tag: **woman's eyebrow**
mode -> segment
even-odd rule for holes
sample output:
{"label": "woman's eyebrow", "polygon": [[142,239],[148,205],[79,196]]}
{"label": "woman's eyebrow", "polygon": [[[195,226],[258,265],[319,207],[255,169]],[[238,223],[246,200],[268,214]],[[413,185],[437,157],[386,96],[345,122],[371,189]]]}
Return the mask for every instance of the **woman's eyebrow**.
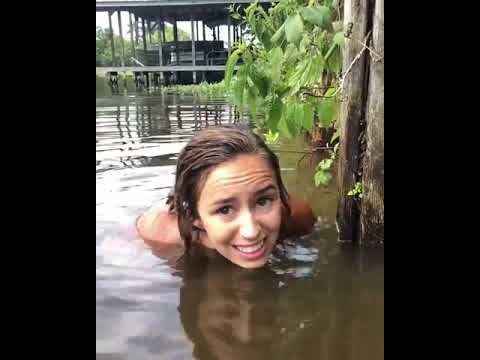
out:
{"label": "woman's eyebrow", "polygon": [[276,186],[272,185],[274,184],[270,184],[268,185],[262,189],[259,190],[255,192],[255,196],[256,195],[266,192],[270,190],[277,190]]}
{"label": "woman's eyebrow", "polygon": [[[215,201],[211,204],[211,206],[215,206],[223,204],[230,203],[234,202],[236,200],[235,197],[228,197],[230,198],[219,199]],[[265,187],[255,192],[255,196],[266,192],[270,190],[275,190],[276,192],[277,187],[272,184],[270,184]]]}
{"label": "woman's eyebrow", "polygon": [[214,206],[219,205],[227,203],[230,203],[235,201],[235,198],[233,197],[228,197],[230,198],[221,199],[217,200],[210,205]]}

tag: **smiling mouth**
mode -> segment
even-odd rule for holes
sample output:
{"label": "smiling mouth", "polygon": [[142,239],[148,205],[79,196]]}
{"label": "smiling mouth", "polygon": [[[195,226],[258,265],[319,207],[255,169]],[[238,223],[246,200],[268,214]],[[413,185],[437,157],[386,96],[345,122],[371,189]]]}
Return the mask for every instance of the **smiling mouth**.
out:
{"label": "smiling mouth", "polygon": [[237,249],[242,256],[251,259],[257,258],[261,256],[262,256],[265,250],[265,245],[266,239],[265,237],[262,241],[254,245],[245,246],[241,246],[233,245],[234,248]]}

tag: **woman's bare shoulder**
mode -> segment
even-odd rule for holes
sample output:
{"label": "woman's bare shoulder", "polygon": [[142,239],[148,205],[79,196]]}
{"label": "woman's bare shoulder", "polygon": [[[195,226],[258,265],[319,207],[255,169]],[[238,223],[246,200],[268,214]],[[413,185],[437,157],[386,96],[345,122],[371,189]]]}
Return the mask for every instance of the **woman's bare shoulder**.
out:
{"label": "woman's bare shoulder", "polygon": [[313,231],[313,227],[316,221],[316,217],[314,213],[312,208],[308,202],[299,198],[291,197],[289,202],[291,209],[291,215],[286,219],[285,228],[285,236],[299,236],[308,234]]}
{"label": "woman's bare shoulder", "polygon": [[136,228],[140,237],[148,243],[182,243],[178,228],[177,219],[176,214],[169,212],[169,206],[165,204],[158,205],[158,204],[151,207],[136,220]]}

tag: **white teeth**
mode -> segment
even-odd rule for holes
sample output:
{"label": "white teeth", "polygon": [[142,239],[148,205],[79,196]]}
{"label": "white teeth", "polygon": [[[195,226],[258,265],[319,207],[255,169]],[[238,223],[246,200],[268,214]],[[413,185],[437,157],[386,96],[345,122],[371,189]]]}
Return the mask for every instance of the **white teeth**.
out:
{"label": "white teeth", "polygon": [[235,246],[238,250],[244,253],[252,253],[258,250],[263,247],[264,242],[262,239],[262,242],[257,245],[253,246],[247,246],[243,247],[239,246]]}

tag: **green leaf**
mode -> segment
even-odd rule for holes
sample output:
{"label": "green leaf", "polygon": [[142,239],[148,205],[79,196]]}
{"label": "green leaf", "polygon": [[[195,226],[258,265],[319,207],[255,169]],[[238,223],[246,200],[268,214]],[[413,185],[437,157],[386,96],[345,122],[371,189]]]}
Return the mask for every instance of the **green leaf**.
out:
{"label": "green leaf", "polygon": [[304,104],[304,109],[303,128],[308,131],[312,131],[311,130],[313,126],[313,108],[311,104]]}
{"label": "green leaf", "polygon": [[278,132],[272,133],[271,129],[270,131],[269,129],[268,133],[265,134],[265,140],[267,144],[273,144],[277,143],[279,135],[279,133]]}
{"label": "green leaf", "polygon": [[362,192],[362,184],[361,182],[357,182],[355,185],[355,190],[358,192]]}
{"label": "green leaf", "polygon": [[334,31],[337,32],[342,31],[343,29],[343,21],[342,20],[338,21],[332,22],[332,26]]}
{"label": "green leaf", "polygon": [[316,25],[321,26],[323,22],[323,18],[322,14],[317,8],[307,7],[302,7],[301,9],[300,7],[300,12],[304,20],[312,24]]}
{"label": "green leaf", "polygon": [[322,18],[323,22],[321,26],[323,30],[332,30],[332,16],[330,8],[329,8],[326,6],[319,6],[318,9],[322,14]]}
{"label": "green leaf", "polygon": [[325,58],[325,61],[328,61],[333,52],[336,48],[338,45],[334,43],[332,43],[324,58]]}
{"label": "green leaf", "polygon": [[338,46],[343,47],[345,43],[344,33],[342,32],[338,32],[334,35],[333,39],[333,43],[337,44]]}
{"label": "green leaf", "polygon": [[281,100],[278,98],[276,98],[272,105],[271,109],[268,116],[267,125],[269,129],[270,130],[274,132],[278,132],[278,124],[280,119],[282,115],[283,104]]}
{"label": "green leaf", "polygon": [[332,123],[334,112],[333,104],[331,99],[324,99],[319,105],[317,109],[320,125],[321,127],[325,128],[329,128],[332,124]]}
{"label": "green leaf", "polygon": [[310,68],[310,59],[306,58],[304,58],[298,62],[295,67],[295,69],[293,73],[288,79],[288,86],[292,88],[290,93],[295,94],[299,90],[303,83],[302,84],[302,79],[306,76],[305,74]]}
{"label": "green leaf", "polygon": [[341,48],[337,46],[336,46],[333,51],[327,62],[327,65],[330,70],[335,73],[339,73],[342,68],[342,61]]}
{"label": "green leaf", "polygon": [[276,88],[276,93],[278,97],[283,98],[283,97],[290,89],[291,88],[284,84],[279,84]]}
{"label": "green leaf", "polygon": [[345,43],[344,36],[343,32],[339,32],[334,35],[332,43],[330,47],[325,56],[325,59],[332,71],[336,72],[340,71],[342,64],[341,52],[343,48]]}
{"label": "green leaf", "polygon": [[296,104],[295,107],[295,111],[293,119],[294,119],[293,126],[294,124],[295,132],[300,132],[303,126],[304,118],[304,104]]}
{"label": "green leaf", "polygon": [[325,94],[326,98],[323,98],[317,108],[317,112],[320,124],[320,126],[324,128],[328,128],[332,126],[334,118],[337,113],[338,106],[335,97],[331,97],[335,91],[335,88],[329,88]]}
{"label": "green leaf", "polygon": [[278,130],[281,136],[286,138],[288,139],[292,137],[292,135],[289,130],[286,121],[286,117],[285,113],[284,113],[278,124]]}
{"label": "green leaf", "polygon": [[338,148],[340,144],[341,143],[337,143],[334,147],[333,152],[336,153]]}
{"label": "green leaf", "polygon": [[242,57],[245,63],[245,64],[249,65],[253,62],[253,58],[251,53],[249,49],[247,47],[244,52]]}
{"label": "green leaf", "polygon": [[331,158],[326,158],[328,159],[324,159],[319,162],[316,168],[316,170],[323,170],[325,171],[330,169],[332,165],[334,160]]}
{"label": "green leaf", "polygon": [[286,38],[289,43],[297,44],[301,39],[302,38],[303,28],[304,28],[303,21],[300,15],[298,13],[294,16],[291,16],[286,20],[285,27]]}
{"label": "green leaf", "polygon": [[268,61],[270,65],[271,77],[271,78],[274,82],[278,82],[280,80],[281,74],[282,65],[283,53],[282,49],[278,47],[277,47],[269,51],[269,57]]}
{"label": "green leaf", "polygon": [[285,64],[288,63],[295,61],[297,58],[298,53],[297,52],[296,46],[293,44],[288,44],[285,50],[284,57],[283,61],[284,61]]}
{"label": "green leaf", "polygon": [[330,172],[321,170],[317,172],[316,172],[314,177],[315,183],[315,184],[318,188],[319,185],[327,186],[330,182],[332,178],[332,174]]}
{"label": "green leaf", "polygon": [[284,22],[271,38],[271,42],[273,45],[277,45],[281,43],[283,40],[285,36],[285,22]]}
{"label": "green leaf", "polygon": [[330,159],[325,159],[324,167],[323,171],[324,170],[330,169],[333,163],[333,159],[329,158]]}
{"label": "green leaf", "polygon": [[229,87],[233,74],[233,72],[243,50],[243,49],[239,48],[232,52],[228,59],[226,66],[224,82],[226,87]]}
{"label": "green leaf", "polygon": [[267,29],[265,29],[259,36],[259,38],[263,44],[266,49],[269,50],[272,46],[271,40],[272,36],[271,32]]}
{"label": "green leaf", "polygon": [[299,57],[302,57],[307,56],[307,51],[310,47],[311,41],[310,36],[307,34],[309,33],[304,33],[299,44],[298,45],[298,51]]}
{"label": "green leaf", "polygon": [[251,86],[250,85],[247,89],[247,96],[246,101],[253,119],[255,122],[257,111],[256,103],[257,99],[257,96],[255,90],[255,88]]}
{"label": "green leaf", "polygon": [[238,70],[237,75],[237,80],[235,84],[234,85],[233,94],[234,92],[234,97],[239,107],[241,112],[243,111],[244,103],[244,96],[246,84],[247,83],[246,68],[247,67],[243,66]]}
{"label": "green leaf", "polygon": [[296,135],[299,129],[301,129],[301,122],[297,124],[297,114],[299,114],[301,110],[302,111],[301,107],[302,106],[295,103],[291,103],[287,105],[287,108],[285,112],[286,116],[284,118],[289,132],[292,136]]}
{"label": "green leaf", "polygon": [[336,99],[333,97],[333,93],[334,95],[336,91],[336,88],[332,87],[329,87],[325,93],[324,96],[329,97],[327,98]]}
{"label": "green leaf", "polygon": [[243,81],[239,79],[238,79],[232,84],[233,90],[233,99],[234,103],[242,109],[243,105],[243,97],[245,81]]}
{"label": "green leaf", "polygon": [[259,71],[257,69],[255,66],[251,66],[249,76],[259,91],[260,96],[264,98],[265,97],[267,96],[269,89],[269,81],[266,76]]}
{"label": "green leaf", "polygon": [[310,61],[310,65],[305,72],[301,82],[303,86],[308,85],[310,85],[318,82],[321,80],[322,74],[324,68],[324,64],[323,59],[321,55],[320,55],[313,57]]}
{"label": "green leaf", "polygon": [[316,7],[304,7],[299,10],[304,19],[308,22],[315,25],[327,30],[331,28],[332,24],[332,18],[330,9],[326,6],[320,6]]}
{"label": "green leaf", "polygon": [[256,22],[255,27],[255,32],[254,32],[258,39],[261,40],[261,37],[265,29],[264,24],[263,22],[259,21],[260,22]]}

